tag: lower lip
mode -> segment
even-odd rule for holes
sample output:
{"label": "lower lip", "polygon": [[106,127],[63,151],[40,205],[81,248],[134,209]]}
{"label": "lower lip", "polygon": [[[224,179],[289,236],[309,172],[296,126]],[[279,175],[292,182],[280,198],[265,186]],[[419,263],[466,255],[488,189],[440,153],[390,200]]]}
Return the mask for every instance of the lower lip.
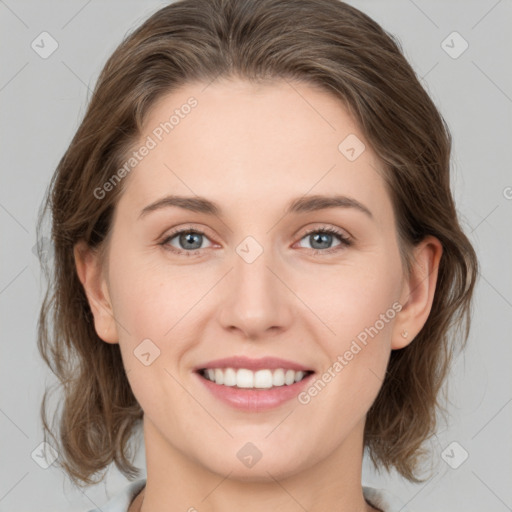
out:
{"label": "lower lip", "polygon": [[198,373],[195,373],[206,388],[216,397],[225,403],[237,409],[256,412],[277,407],[290,400],[296,397],[304,387],[308,384],[314,373],[308,375],[300,381],[290,385],[286,385],[262,389],[245,389],[234,386],[229,386],[219,385],[205,378]]}

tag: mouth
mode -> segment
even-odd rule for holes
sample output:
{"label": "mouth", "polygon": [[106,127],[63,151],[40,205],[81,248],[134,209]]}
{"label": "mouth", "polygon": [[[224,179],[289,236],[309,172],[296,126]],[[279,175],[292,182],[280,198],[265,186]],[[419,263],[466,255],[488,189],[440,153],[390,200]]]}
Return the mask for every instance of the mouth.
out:
{"label": "mouth", "polygon": [[196,371],[200,376],[209,381],[220,386],[242,389],[269,390],[270,389],[291,386],[302,381],[315,372],[308,370],[304,371],[287,368],[267,369],[260,369],[255,371],[245,368],[236,368],[228,367],[226,368],[203,368]]}
{"label": "mouth", "polygon": [[242,356],[236,356],[203,363],[197,366],[194,371],[200,383],[214,400],[237,410],[245,412],[261,412],[281,406],[293,400],[312,381],[315,371],[303,365],[293,361],[272,357],[266,357],[255,359]]}

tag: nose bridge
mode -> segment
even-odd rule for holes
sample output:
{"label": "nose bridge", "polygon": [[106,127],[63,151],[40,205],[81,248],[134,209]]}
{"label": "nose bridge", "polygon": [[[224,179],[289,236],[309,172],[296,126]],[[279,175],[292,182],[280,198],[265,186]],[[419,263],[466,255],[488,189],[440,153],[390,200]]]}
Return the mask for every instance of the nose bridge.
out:
{"label": "nose bridge", "polygon": [[[279,279],[274,275],[276,262],[272,256],[274,252],[270,247],[266,247],[252,236],[248,236],[236,247],[233,259],[233,269],[228,278],[228,285],[227,298],[224,302],[221,317],[224,327],[231,328],[236,327],[242,331],[248,336],[253,337],[263,333],[270,328],[283,327],[289,319],[289,309],[288,299],[283,286]],[[270,238],[269,236],[262,242],[267,243]]]}

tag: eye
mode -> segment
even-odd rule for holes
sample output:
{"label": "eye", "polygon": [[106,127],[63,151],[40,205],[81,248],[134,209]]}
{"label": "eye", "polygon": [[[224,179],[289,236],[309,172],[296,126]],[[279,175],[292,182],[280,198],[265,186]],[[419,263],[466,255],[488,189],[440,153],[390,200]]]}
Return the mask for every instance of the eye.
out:
{"label": "eye", "polygon": [[[352,244],[352,240],[343,233],[334,228],[328,227],[322,228],[314,228],[309,230],[301,239],[302,240],[307,239],[311,245],[310,247],[314,252],[314,254],[329,254],[337,251]],[[340,243],[333,247],[329,247],[332,243],[333,237],[338,239]]]}
{"label": "eye", "polygon": [[[205,233],[199,230],[185,229],[178,230],[168,235],[160,244],[170,251],[188,256],[192,256],[200,252],[202,244],[204,239],[207,238]],[[178,247],[170,242],[175,239]]]}
{"label": "eye", "polygon": [[[314,254],[328,254],[335,252],[351,245],[353,241],[343,233],[332,227],[312,228],[304,234],[300,240],[307,239],[312,246],[308,248],[314,251]],[[202,230],[188,228],[175,231],[169,234],[160,244],[165,248],[179,255],[194,256],[200,253],[205,239],[209,240]],[[339,239],[339,244],[333,247],[329,247],[332,243],[333,237]],[[171,242],[176,239],[174,243]]]}

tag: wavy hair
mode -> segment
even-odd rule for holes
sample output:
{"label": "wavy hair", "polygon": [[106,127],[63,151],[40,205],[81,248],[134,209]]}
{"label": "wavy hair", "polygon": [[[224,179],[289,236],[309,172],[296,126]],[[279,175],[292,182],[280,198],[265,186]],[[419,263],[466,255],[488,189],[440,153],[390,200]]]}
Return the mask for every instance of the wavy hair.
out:
{"label": "wavy hair", "polygon": [[[163,7],[125,37],[103,67],[79,127],[55,171],[41,207],[38,229],[40,257],[48,283],[38,322],[38,350],[59,381],[63,393],[61,414],[53,413],[54,426],[47,421],[47,387],[40,407],[45,441],[50,437],[59,448],[59,463],[77,486],[90,485],[102,480],[92,478],[112,463],[129,479],[140,474],[129,455],[129,442],[144,414],[132,392],[123,367],[119,345],[105,343],[96,334],[91,310],[76,270],[73,249],[77,241],[85,241],[93,249],[101,251],[110,232],[112,215],[123,189],[122,182],[98,202],[93,193],[119,169],[137,140],[149,109],[164,95],[187,83],[235,77],[250,81],[294,80],[316,86],[340,98],[379,157],[394,210],[402,257],[409,270],[411,248],[429,234],[441,240],[443,250],[431,312],[422,330],[408,347],[392,351],[383,385],[367,416],[363,443],[376,467],[394,468],[407,479],[415,481],[425,441],[435,432],[437,412],[444,409],[439,399],[454,351],[462,348],[468,339],[472,296],[478,270],[475,251],[460,226],[450,187],[451,132],[405,57],[399,41],[363,12],[338,0],[180,0]],[[50,211],[53,259],[45,259],[41,232],[42,218]]]}

